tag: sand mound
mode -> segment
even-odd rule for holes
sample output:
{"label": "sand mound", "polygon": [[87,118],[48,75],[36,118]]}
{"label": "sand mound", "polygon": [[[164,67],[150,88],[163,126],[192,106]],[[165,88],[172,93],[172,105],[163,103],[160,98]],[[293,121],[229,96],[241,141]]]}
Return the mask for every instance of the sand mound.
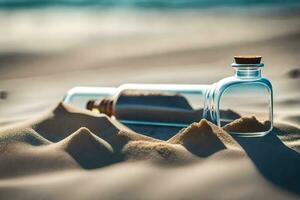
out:
{"label": "sand mound", "polygon": [[161,161],[170,164],[187,163],[188,161],[192,161],[193,155],[190,153],[180,145],[170,144],[166,142],[161,142],[139,141],[132,141],[127,144],[124,148],[122,152],[124,155],[124,159],[127,160],[150,160]]}
{"label": "sand mound", "polygon": [[[53,142],[58,142],[67,137],[82,127],[86,127],[94,134],[105,140],[113,146],[116,141],[116,138],[121,137],[125,138],[124,133],[126,132],[128,139],[138,140],[137,139],[149,140],[151,138],[139,134],[134,132],[125,126],[121,124],[116,121],[109,118],[103,114],[99,114],[88,111],[75,108],[69,105],[63,103],[59,103],[57,107],[29,125],[26,126],[32,126],[34,130],[35,130],[44,137]],[[124,132],[122,136],[119,135],[120,130]]]}
{"label": "sand mound", "polygon": [[223,129],[230,132],[239,132],[243,133],[254,132],[258,132],[267,131],[270,127],[270,122],[268,121],[266,121],[263,123],[257,120],[258,119],[254,116],[250,116],[252,117],[243,117],[236,120],[224,126]]}
{"label": "sand mound", "polygon": [[104,140],[98,137],[94,134],[88,129],[83,127],[78,130],[57,144],[59,146],[66,151],[83,167],[88,169],[100,167],[108,165],[115,162],[112,146]]}
{"label": "sand mound", "polygon": [[204,157],[208,156],[214,153],[223,149],[237,147],[238,145],[230,135],[218,127],[211,123],[206,120],[202,120],[198,123],[194,123],[190,125],[190,126],[182,130],[176,135],[167,141],[172,144],[181,144],[187,149],[191,152],[199,156]]}
{"label": "sand mound", "polygon": [[[102,114],[95,114],[89,111],[79,110],[60,102],[57,107],[36,120],[5,130],[1,130],[0,139],[0,151],[7,151],[8,148],[13,155],[16,155],[11,157],[12,163],[26,162],[22,160],[28,157],[33,157],[39,167],[43,169],[43,163],[51,163],[53,169],[57,167],[66,165],[74,167],[79,165],[84,168],[90,169],[105,166],[123,160],[123,156],[121,151],[126,144],[130,141],[144,140],[147,141],[158,141],[154,139],[134,132],[124,126]],[[61,162],[53,165],[53,160]],[[36,148],[28,148],[28,146],[36,146]],[[28,172],[24,167],[24,173]],[[40,170],[32,170],[32,172]],[[49,161],[47,162],[47,156]]]}
{"label": "sand mound", "polygon": [[[39,119],[31,123],[31,125],[35,131],[39,133],[44,137],[53,142],[57,142],[65,138],[76,131],[82,127],[86,127],[90,130],[97,135],[101,132],[101,138],[106,139],[106,137],[116,134],[121,128],[126,130],[125,127],[111,121],[106,115],[97,114],[87,111],[77,109],[63,103],[59,103],[59,104],[56,108],[49,112]],[[121,127],[116,127],[119,125]]]}
{"label": "sand mound", "polygon": [[8,129],[1,132],[0,137],[0,151],[2,151],[6,149],[4,148],[8,145],[15,143],[23,143],[28,144],[34,146],[36,146],[50,144],[51,142],[41,136],[31,128],[20,129],[16,128],[11,128],[13,129]]}
{"label": "sand mound", "polygon": [[14,127],[4,130],[0,130],[0,177],[10,177],[33,174],[37,174],[43,172],[47,172],[60,170],[67,169],[77,168],[79,167],[75,161],[64,151],[58,149],[52,148],[54,144],[29,127]]}

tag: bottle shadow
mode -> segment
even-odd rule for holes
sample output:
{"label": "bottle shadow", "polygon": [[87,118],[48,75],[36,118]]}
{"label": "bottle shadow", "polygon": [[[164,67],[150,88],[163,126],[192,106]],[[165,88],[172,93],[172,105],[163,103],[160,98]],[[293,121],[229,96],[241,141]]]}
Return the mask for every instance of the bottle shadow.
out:
{"label": "bottle shadow", "polygon": [[260,173],[268,180],[276,185],[296,194],[300,195],[300,153],[297,152],[288,147],[279,139],[277,135],[288,134],[278,128],[274,128],[272,132],[267,135],[263,137],[250,138],[234,137],[236,140],[242,147],[248,155]]}

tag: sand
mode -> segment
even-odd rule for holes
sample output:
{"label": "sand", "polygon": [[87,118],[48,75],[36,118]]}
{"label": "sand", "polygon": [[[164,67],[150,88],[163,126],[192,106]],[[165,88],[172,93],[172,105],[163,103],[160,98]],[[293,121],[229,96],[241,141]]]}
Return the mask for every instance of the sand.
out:
{"label": "sand", "polygon": [[[286,125],[282,130],[277,128],[267,136],[262,138],[234,138],[224,130],[205,120],[192,124],[188,127],[183,129],[167,141],[159,140],[136,133],[104,115],[81,110],[59,103],[59,105],[39,118],[1,129],[0,178],[0,193],[1,199],[124,199],[197,199],[201,198],[216,199],[231,199],[250,198],[259,199],[276,195],[275,199],[296,199],[299,192],[299,170],[300,156],[295,150],[299,149],[299,138],[290,139],[295,144],[285,146],[276,134],[287,136],[287,133],[283,134],[287,128],[299,132],[297,128]],[[250,126],[262,126],[254,117],[243,120],[238,119],[230,124],[243,130]]]}
{"label": "sand", "polygon": [[243,133],[260,132],[267,131],[270,129],[271,125],[270,121],[268,120],[262,122],[255,118],[257,117],[253,116],[250,117],[246,116],[245,116],[245,117],[238,119],[237,119],[230,123],[223,126],[223,129],[229,132],[238,132]]}
{"label": "sand", "polygon": [[[85,41],[79,46],[62,51],[42,55],[33,53],[29,55],[16,53],[1,57],[0,80],[1,90],[0,109],[0,199],[203,199],[300,199],[300,160],[299,61],[300,45],[299,34],[300,16],[296,13],[283,14],[253,13],[246,14],[234,13],[226,15],[222,12],[172,16],[169,12],[157,22],[157,31],[166,30],[158,36],[134,38],[128,36],[116,42],[97,40],[89,43]],[[235,137],[226,132],[232,130],[236,131],[255,130],[263,126],[254,118],[244,118],[236,120],[222,129],[205,120],[193,123],[188,127],[179,131],[159,129],[166,140],[161,140],[143,135],[141,131],[133,130],[104,115],[74,108],[60,102],[65,92],[70,88],[77,85],[116,85],[127,82],[212,83],[223,77],[233,75],[229,65],[234,54],[243,52],[261,54],[266,65],[262,73],[269,77],[274,87],[274,130],[265,137],[255,138],[245,138]],[[216,19],[221,20],[218,26],[211,26]],[[193,30],[186,23],[187,19],[195,26]],[[147,15],[138,20],[148,20]],[[150,16],[154,17],[152,23],[157,19],[155,14]]]}

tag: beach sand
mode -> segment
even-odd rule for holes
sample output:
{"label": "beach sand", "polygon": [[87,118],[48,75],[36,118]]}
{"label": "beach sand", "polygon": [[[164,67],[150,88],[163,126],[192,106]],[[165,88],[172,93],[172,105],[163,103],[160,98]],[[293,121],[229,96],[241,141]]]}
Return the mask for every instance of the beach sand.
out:
{"label": "beach sand", "polygon": [[[226,13],[222,12],[176,15],[169,13],[162,16],[159,22],[154,23],[156,15],[142,16],[140,20],[149,20],[149,24],[153,23],[153,30],[161,34],[140,37],[131,35],[117,40],[113,39],[87,41],[75,47],[38,54],[33,50],[24,54],[18,52],[2,53],[0,57],[0,84],[1,88],[0,111],[0,199],[245,199],[300,199],[300,93],[299,89],[300,21],[300,15],[296,13],[273,14],[267,13]],[[265,137],[255,138],[232,137],[227,130],[242,130],[262,125],[250,118],[238,120],[222,129],[205,120],[192,124],[165,141],[146,136],[132,130],[105,115],[77,109],[60,102],[68,89],[75,86],[116,86],[125,82],[158,83],[186,83],[209,84],[234,73],[230,66],[234,54],[262,54],[265,66],[262,73],[271,80],[274,88],[274,103],[275,125],[274,130]],[[221,23],[217,26],[213,24],[217,19]],[[168,130],[163,129],[161,134],[167,134]]]}

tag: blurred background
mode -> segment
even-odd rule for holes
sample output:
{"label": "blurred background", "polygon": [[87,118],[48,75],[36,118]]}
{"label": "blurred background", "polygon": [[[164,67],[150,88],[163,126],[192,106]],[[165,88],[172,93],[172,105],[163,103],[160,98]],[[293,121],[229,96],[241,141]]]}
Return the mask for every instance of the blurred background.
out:
{"label": "blurred background", "polygon": [[270,78],[275,90],[275,116],[277,120],[299,121],[300,47],[300,1],[296,0],[193,0],[32,0],[0,0],[0,126],[24,120],[37,115],[57,105],[67,91],[74,86],[117,86],[123,83],[187,83],[210,84],[234,73],[230,65],[233,61],[233,56],[243,54],[261,54],[266,65],[262,73]]}

